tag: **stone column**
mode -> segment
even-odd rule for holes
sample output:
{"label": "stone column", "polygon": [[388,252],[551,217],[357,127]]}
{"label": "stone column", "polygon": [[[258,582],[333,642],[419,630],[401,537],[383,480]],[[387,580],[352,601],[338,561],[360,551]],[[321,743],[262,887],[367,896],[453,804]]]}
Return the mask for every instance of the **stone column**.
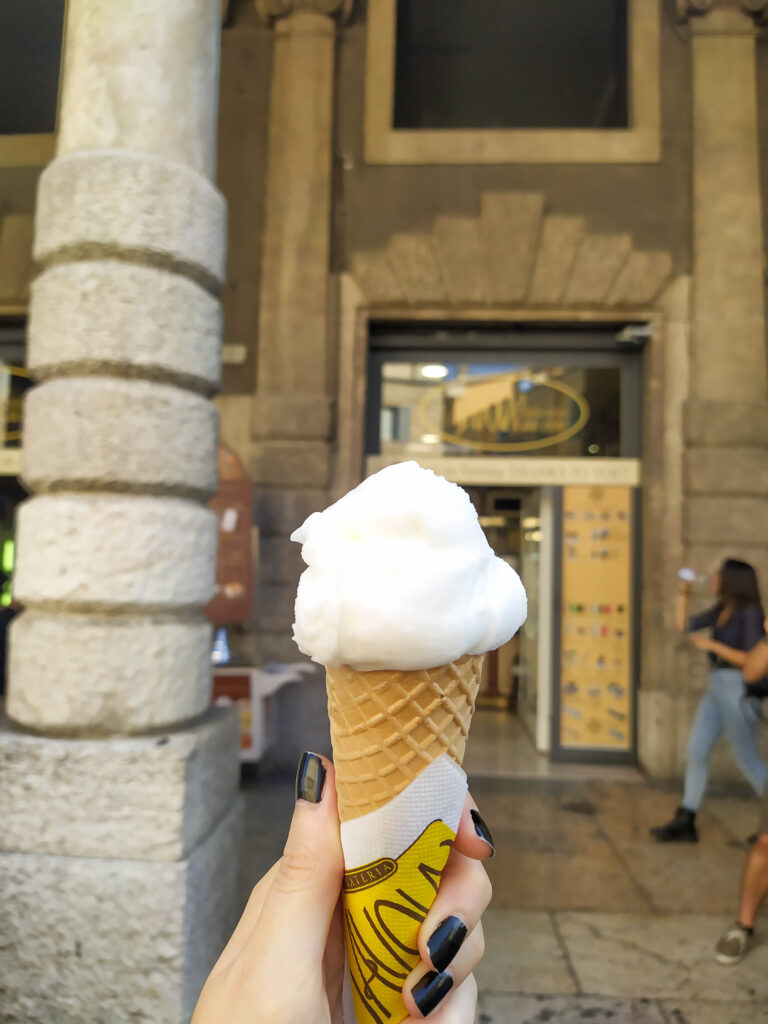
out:
{"label": "stone column", "polygon": [[684,533],[689,561],[705,569],[730,552],[741,555],[763,568],[763,585],[768,585],[768,418],[763,219],[759,180],[756,67],[757,22],[768,16],[768,0],[679,0],[681,14],[687,14],[691,33],[693,104],[693,261],[690,386],[686,413],[685,485],[687,494]]}
{"label": "stone column", "polygon": [[[755,59],[757,24],[768,12],[768,0],[678,0],[679,17],[688,23],[691,37],[693,120],[693,268],[691,297],[688,394],[683,417],[683,499],[681,560],[701,570],[712,570],[728,555],[747,559],[759,569],[764,589],[768,584],[768,395],[763,263],[763,223],[758,168],[758,139]],[[641,694],[641,754],[644,765],[655,775],[682,774],[690,721],[705,681],[705,662],[684,642],[669,648],[666,688]],[[726,755],[713,765],[716,778],[736,774]],[[673,632],[671,595],[667,603],[668,633]],[[677,370],[676,387],[685,370]]]}
{"label": "stone column", "polygon": [[767,3],[700,1],[688,8],[707,12],[690,18],[692,58],[693,114],[693,231],[694,253],[692,364],[691,392],[697,400],[762,402],[766,397],[766,379],[763,255],[763,222],[759,180],[756,71],[756,25],[748,11],[766,10]]}
{"label": "stone column", "polygon": [[348,16],[354,0],[255,0],[258,12],[275,26],[275,48],[271,86],[256,393],[253,412],[254,455],[251,470],[258,487],[256,502],[262,539],[261,649],[264,660],[295,660],[298,654],[290,638],[294,594],[300,568],[299,551],[286,538],[307,514],[327,504],[332,409],[329,395],[328,314],[335,45],[337,20]]}
{"label": "stone column", "polygon": [[32,288],[28,364],[37,382],[26,401],[23,476],[34,496],[18,510],[15,597],[25,608],[12,626],[7,722],[0,727],[0,1019],[179,1024],[188,1020],[205,976],[228,936],[237,902],[237,726],[229,713],[209,711],[211,631],[201,612],[213,589],[217,523],[205,504],[216,487],[217,420],[211,397],[219,382],[220,292],[225,265],[226,203],[214,186],[220,16],[220,0],[123,0],[118,4],[69,0],[57,157],[40,178],[34,254],[42,272]]}

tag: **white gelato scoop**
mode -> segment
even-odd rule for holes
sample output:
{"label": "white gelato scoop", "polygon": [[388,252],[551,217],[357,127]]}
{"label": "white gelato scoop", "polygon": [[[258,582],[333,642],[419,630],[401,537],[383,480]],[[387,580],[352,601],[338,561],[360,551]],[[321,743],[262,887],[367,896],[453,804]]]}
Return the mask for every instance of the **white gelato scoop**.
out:
{"label": "white gelato scoop", "polygon": [[527,596],[518,575],[506,562],[495,556],[485,537],[468,496],[460,487],[410,461],[382,469],[321,513],[314,513],[290,537],[302,545],[302,556],[308,567],[301,576],[295,606],[294,638],[301,651],[323,666],[334,667],[344,664],[361,671],[385,669],[414,670],[447,664],[465,654],[480,654],[500,647],[515,634],[527,617]]}

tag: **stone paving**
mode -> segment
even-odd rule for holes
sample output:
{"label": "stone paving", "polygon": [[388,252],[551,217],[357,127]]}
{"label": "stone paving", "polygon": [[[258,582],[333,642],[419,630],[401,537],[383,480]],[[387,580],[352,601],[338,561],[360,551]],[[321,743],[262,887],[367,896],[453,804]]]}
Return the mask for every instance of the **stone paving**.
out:
{"label": "stone paving", "polygon": [[[758,933],[758,943],[742,964],[727,969],[715,963],[712,948],[723,927],[735,918],[741,873],[747,849],[745,838],[756,828],[757,802],[739,795],[711,797],[700,815],[700,844],[670,848],[655,844],[647,834],[648,825],[660,823],[675,807],[676,793],[641,782],[557,779],[471,778],[472,792],[494,834],[498,853],[488,866],[494,886],[494,898],[485,918],[487,951],[476,973],[481,993],[477,1024],[768,1024],[768,941]],[[291,781],[252,778],[243,785],[246,808],[246,855],[242,882],[244,899],[252,884],[279,854],[291,812]],[[768,936],[768,907],[762,931]]]}

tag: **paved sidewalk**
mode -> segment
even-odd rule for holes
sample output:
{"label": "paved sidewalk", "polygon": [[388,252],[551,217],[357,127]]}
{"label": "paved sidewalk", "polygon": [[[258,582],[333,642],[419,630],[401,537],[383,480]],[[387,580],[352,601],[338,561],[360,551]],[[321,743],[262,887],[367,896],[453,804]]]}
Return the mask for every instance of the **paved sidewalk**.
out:
{"label": "paved sidewalk", "polygon": [[[755,830],[757,802],[736,796],[711,798],[700,816],[700,843],[695,846],[659,846],[648,837],[647,826],[661,822],[674,810],[677,795],[644,783],[556,780],[514,780],[471,778],[472,793],[493,832],[498,852],[489,865],[495,896],[485,918],[487,952],[477,972],[481,995],[477,1024],[768,1024],[768,940],[760,941],[741,965],[725,969],[713,960],[713,946],[722,929],[735,917],[747,836]],[[243,879],[243,895],[279,854],[291,812],[291,783],[252,780],[246,786],[246,863]],[[768,936],[768,912],[762,931]]]}
{"label": "paved sidewalk", "polygon": [[740,878],[747,849],[744,839],[756,828],[757,802],[736,797],[710,799],[700,816],[700,844],[668,847],[651,841],[647,826],[659,823],[674,809],[677,795],[643,784],[475,780],[472,792],[492,826],[500,851],[488,867],[494,884],[494,898],[486,919],[487,953],[477,972],[482,996],[478,1020],[484,1024],[575,1024],[582,1021],[633,1024],[768,1024],[768,945],[757,945],[741,965],[726,969],[713,960],[713,947],[721,931],[736,916]]}

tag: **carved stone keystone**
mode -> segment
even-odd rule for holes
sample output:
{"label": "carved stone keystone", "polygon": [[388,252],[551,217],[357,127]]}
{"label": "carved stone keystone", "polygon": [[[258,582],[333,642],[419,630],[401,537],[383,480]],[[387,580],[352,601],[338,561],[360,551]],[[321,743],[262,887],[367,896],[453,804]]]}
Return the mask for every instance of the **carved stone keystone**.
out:
{"label": "carved stone keystone", "polygon": [[728,9],[741,12],[754,17],[757,22],[763,24],[768,21],[768,0],[676,0],[678,20],[684,22],[693,17],[706,15],[713,11],[719,9]]}

